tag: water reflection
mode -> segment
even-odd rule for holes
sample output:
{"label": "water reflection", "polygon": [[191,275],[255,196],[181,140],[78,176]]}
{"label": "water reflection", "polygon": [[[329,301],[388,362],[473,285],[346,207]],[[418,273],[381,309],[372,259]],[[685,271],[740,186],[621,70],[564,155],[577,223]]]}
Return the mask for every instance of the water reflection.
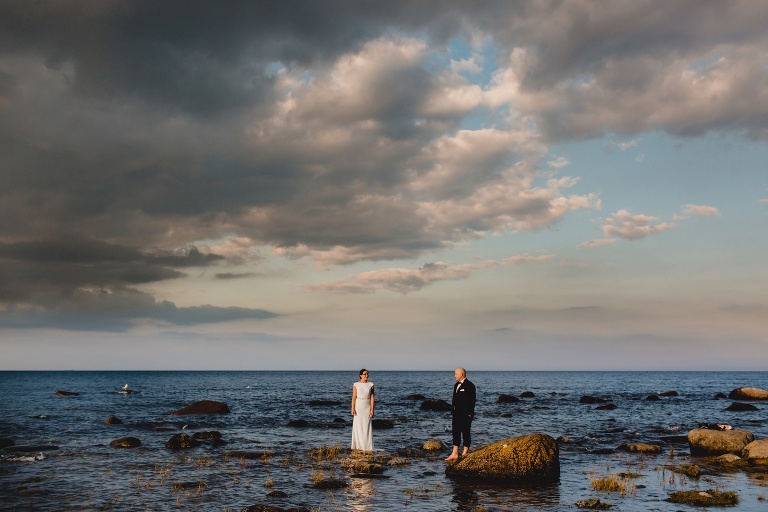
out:
{"label": "water reflection", "polygon": [[451,502],[455,504],[457,511],[472,511],[489,506],[507,507],[510,503],[514,503],[517,510],[524,510],[529,507],[533,510],[560,510],[560,483],[508,483],[473,481],[456,481],[454,487]]}
{"label": "water reflection", "polygon": [[346,509],[356,512],[365,512],[373,510],[371,502],[375,493],[375,488],[374,483],[371,479],[359,478],[352,478],[350,481],[349,494],[349,498],[346,504]]}

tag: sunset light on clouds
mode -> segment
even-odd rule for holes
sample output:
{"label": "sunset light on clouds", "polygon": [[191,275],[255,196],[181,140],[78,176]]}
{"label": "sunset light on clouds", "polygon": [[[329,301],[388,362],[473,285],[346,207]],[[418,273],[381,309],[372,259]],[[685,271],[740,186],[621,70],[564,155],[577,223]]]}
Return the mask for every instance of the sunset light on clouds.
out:
{"label": "sunset light on clouds", "polygon": [[599,369],[764,370],[768,362],[768,33],[768,3],[760,1],[596,1],[360,2],[0,1],[0,329],[1,369],[441,369],[566,370]]}

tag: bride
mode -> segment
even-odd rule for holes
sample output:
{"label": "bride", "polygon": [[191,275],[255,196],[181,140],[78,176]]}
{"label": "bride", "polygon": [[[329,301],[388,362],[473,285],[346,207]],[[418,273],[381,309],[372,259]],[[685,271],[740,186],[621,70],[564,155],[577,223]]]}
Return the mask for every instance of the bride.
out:
{"label": "bride", "polygon": [[354,383],[352,389],[351,412],[353,416],[353,427],[351,449],[358,450],[373,451],[372,430],[372,418],[374,414],[374,406],[375,402],[374,393],[374,384],[368,381],[369,374],[366,369],[362,369],[359,373],[360,380]]}

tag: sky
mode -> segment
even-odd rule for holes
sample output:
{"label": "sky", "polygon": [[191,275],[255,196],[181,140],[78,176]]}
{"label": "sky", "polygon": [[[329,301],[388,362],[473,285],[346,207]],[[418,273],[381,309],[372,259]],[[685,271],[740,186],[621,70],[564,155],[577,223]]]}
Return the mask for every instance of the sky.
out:
{"label": "sky", "polygon": [[768,2],[703,0],[340,1],[0,0],[0,370],[383,370],[662,370],[766,370],[768,358]]}

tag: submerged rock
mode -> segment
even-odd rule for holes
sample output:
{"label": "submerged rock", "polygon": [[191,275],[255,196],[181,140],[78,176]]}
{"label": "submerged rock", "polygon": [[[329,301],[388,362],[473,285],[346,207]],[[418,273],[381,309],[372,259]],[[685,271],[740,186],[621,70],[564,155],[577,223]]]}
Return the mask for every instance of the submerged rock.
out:
{"label": "submerged rock", "polygon": [[692,455],[719,455],[727,453],[741,454],[742,450],[751,442],[755,439],[751,432],[736,429],[723,431],[719,430],[697,428],[692,430],[688,434],[688,439],[690,450]]}
{"label": "submerged rock", "polygon": [[755,405],[750,404],[738,402],[734,402],[724,410],[735,412],[755,411],[759,410]]}
{"label": "submerged rock", "polygon": [[241,508],[241,512],[312,512],[308,509],[304,508],[281,508],[276,506],[261,504],[256,504],[242,509]]}
{"label": "submerged rock", "polygon": [[57,396],[65,397],[70,396],[79,396],[79,394],[81,393],[68,391],[59,390],[54,394]]}
{"label": "submerged rock", "polygon": [[406,396],[406,399],[411,400],[423,400],[427,398],[424,395],[420,394],[410,394]]}
{"label": "submerged rock", "polygon": [[190,436],[184,433],[173,435],[166,443],[165,447],[172,450],[188,449],[199,446],[199,441],[195,440]]}
{"label": "submerged rock", "polygon": [[525,391],[520,394],[520,397],[525,398],[531,398],[535,397],[535,394],[533,392],[529,391]]}
{"label": "submerged rock", "polygon": [[123,424],[123,421],[119,418],[115,416],[109,416],[104,422],[105,425],[116,425]]}
{"label": "submerged rock", "polygon": [[446,475],[450,477],[459,478],[503,480],[558,481],[560,474],[559,451],[557,443],[553,438],[545,434],[538,433],[505,439],[479,448],[447,466]]}
{"label": "submerged rock", "polygon": [[372,419],[372,428],[376,430],[386,429],[390,429],[394,428],[395,424],[393,420],[385,419]]}
{"label": "submerged rock", "polygon": [[579,403],[586,404],[603,404],[607,402],[608,401],[604,399],[599,397],[585,395],[580,398]]}
{"label": "submerged rock", "polygon": [[735,400],[768,400],[768,391],[759,388],[753,387],[741,387],[733,390],[729,393],[728,398]]}
{"label": "submerged rock", "polygon": [[340,405],[343,403],[339,401],[329,400],[312,400],[308,402],[308,405],[313,406],[333,406]]}
{"label": "submerged rock", "polygon": [[612,506],[611,504],[604,502],[597,498],[588,498],[590,499],[581,500],[576,502],[576,506],[581,509],[598,510],[605,510],[611,508]]}
{"label": "submerged rock", "polygon": [[679,396],[679,393],[677,391],[671,390],[669,391],[663,392],[658,394],[659,396],[666,397],[675,397]]}
{"label": "submerged rock", "polygon": [[520,401],[519,398],[513,395],[507,394],[500,394],[498,399],[498,403],[516,403]]}
{"label": "submerged rock", "polygon": [[192,438],[196,440],[207,440],[222,439],[222,434],[218,431],[203,431],[201,432],[197,432],[192,435]]}
{"label": "submerged rock", "polygon": [[653,444],[643,443],[629,443],[627,444],[623,444],[618,447],[619,450],[634,453],[654,454],[658,454],[662,452],[661,446]]}
{"label": "submerged rock", "polygon": [[8,447],[13,446],[16,444],[13,440],[5,438],[1,438],[3,439],[0,439],[0,449]]}
{"label": "submerged rock", "polygon": [[349,486],[348,482],[344,480],[333,478],[327,478],[314,483],[310,486],[316,489],[338,489],[345,488]]}
{"label": "submerged rock", "polygon": [[218,414],[225,414],[231,412],[229,408],[225,403],[208,400],[205,400],[196,402],[174,412],[171,414],[176,416],[181,415],[195,415]]}
{"label": "submerged rock", "polygon": [[428,399],[423,401],[420,407],[421,410],[436,411],[452,411],[452,406],[444,400],[438,399]]}
{"label": "submerged rock", "polygon": [[133,448],[137,447],[141,445],[141,441],[137,438],[133,437],[123,437],[110,442],[110,447],[123,448]]}

